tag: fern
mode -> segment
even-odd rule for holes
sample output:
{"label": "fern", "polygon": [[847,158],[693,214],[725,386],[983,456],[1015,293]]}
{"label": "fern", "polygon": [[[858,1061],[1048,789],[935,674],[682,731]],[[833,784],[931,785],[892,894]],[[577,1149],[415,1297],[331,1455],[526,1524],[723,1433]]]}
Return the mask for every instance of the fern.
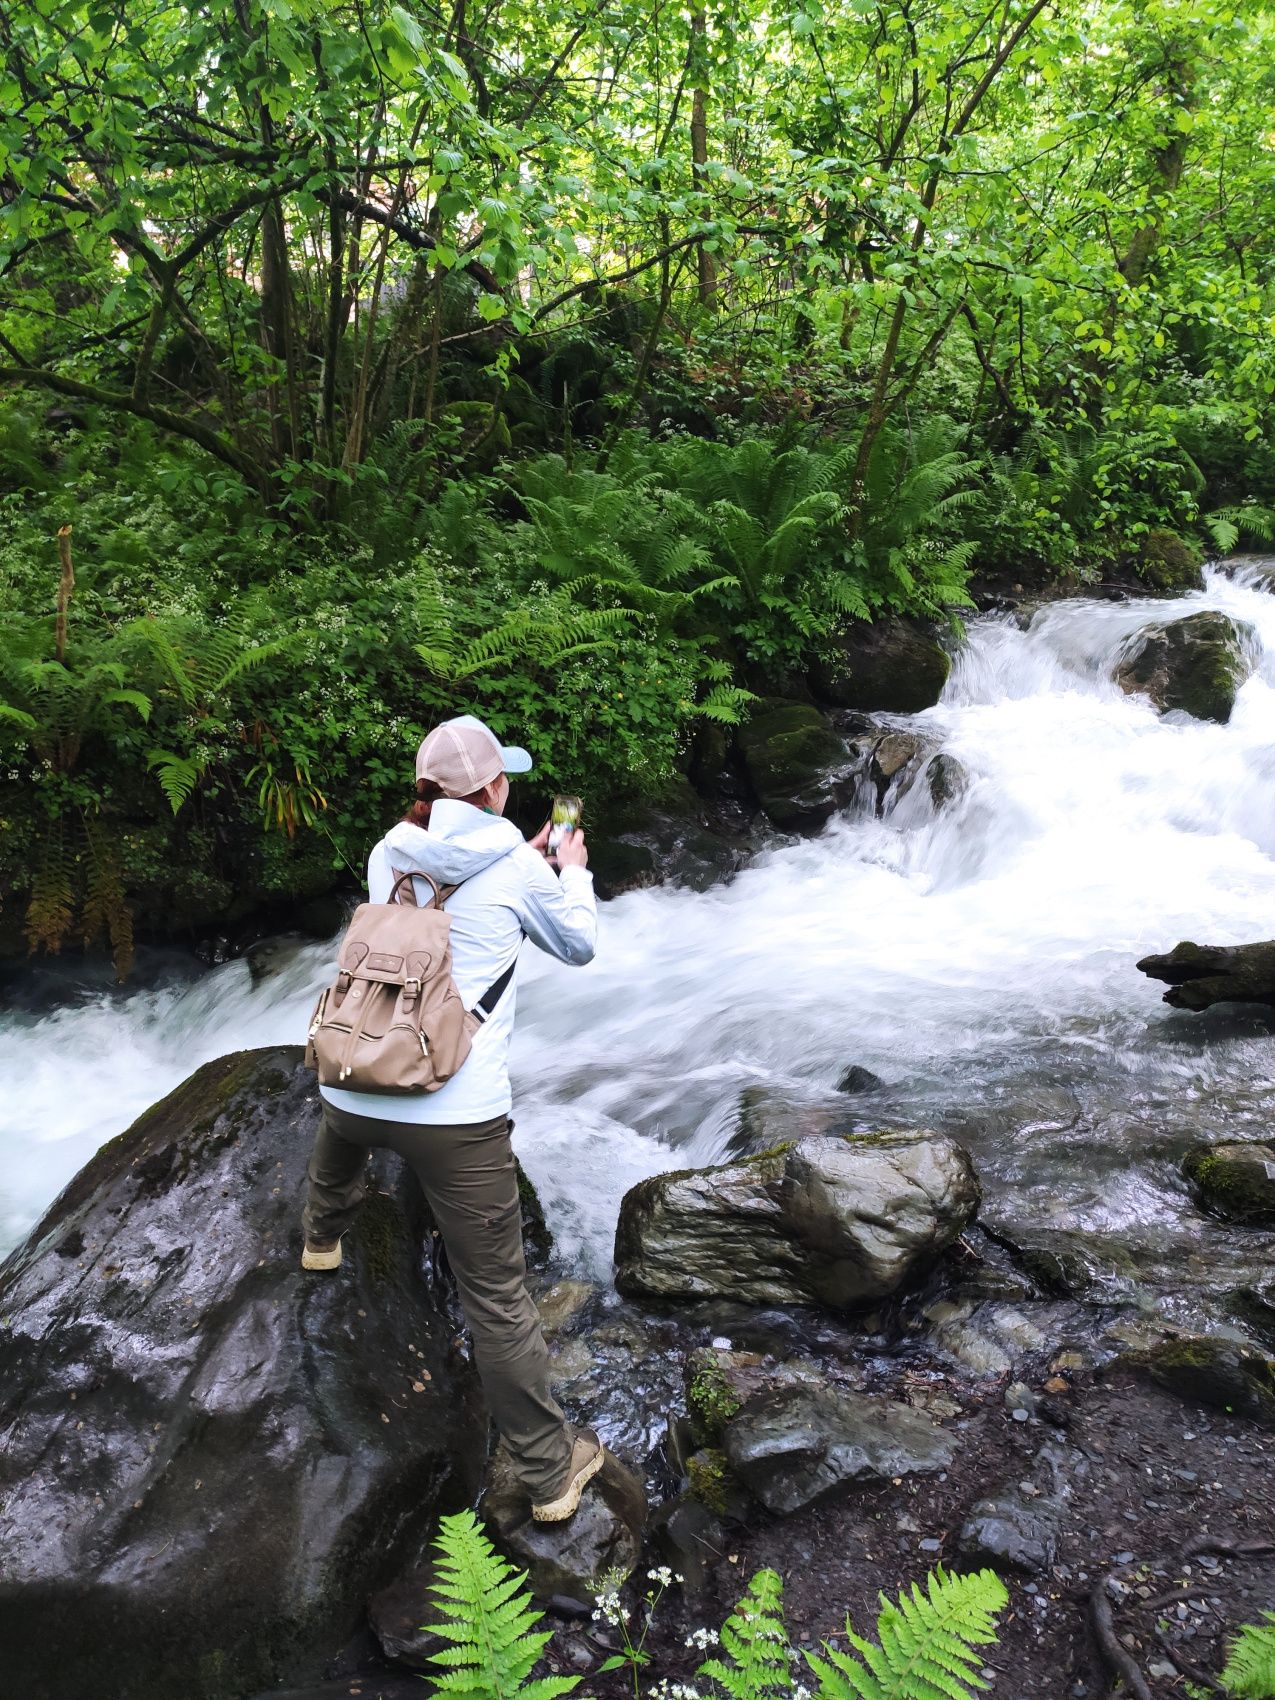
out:
{"label": "fern", "polygon": [[1275,511],[1255,504],[1247,503],[1241,505],[1224,507],[1202,517],[1202,522],[1208,531],[1219,554],[1226,555],[1233,551],[1242,533],[1247,533],[1265,542],[1275,542]]}
{"label": "fern", "polygon": [[524,1572],[517,1571],[496,1553],[471,1510],[442,1518],[436,1547],[439,1582],[432,1590],[446,1621],[424,1626],[451,1644],[429,1658],[438,1669],[435,1692],[455,1700],[552,1700],[575,1689],[580,1678],[545,1677],[528,1683],[527,1678],[552,1635],[534,1630],[544,1615],[532,1610]]}
{"label": "fern", "polygon": [[965,1576],[949,1576],[940,1566],[927,1577],[924,1591],[915,1582],[895,1606],[882,1594],[876,1645],[856,1635],[847,1619],[846,1636],[861,1658],[824,1646],[826,1657],[806,1656],[819,1681],[818,1700],[971,1700],[972,1691],[989,1686],[977,1673],[981,1660],[973,1649],[996,1642],[995,1617],[1009,1602],[1002,1580],[989,1570]]}
{"label": "fern", "polygon": [[1275,1700],[1275,1612],[1265,1612],[1262,1624],[1242,1626],[1231,1649],[1220,1679],[1225,1692],[1236,1700]]}
{"label": "fern", "polygon": [[766,1569],[755,1573],[744,1596],[722,1626],[720,1640],[730,1662],[714,1657],[700,1666],[697,1675],[710,1677],[731,1700],[775,1700],[792,1692],[791,1649],[783,1617],[783,1581],[776,1572]]}
{"label": "fern", "polygon": [[149,752],[147,758],[147,767],[157,771],[157,779],[175,815],[196,789],[201,773],[201,767],[197,762],[169,751],[155,749]]}

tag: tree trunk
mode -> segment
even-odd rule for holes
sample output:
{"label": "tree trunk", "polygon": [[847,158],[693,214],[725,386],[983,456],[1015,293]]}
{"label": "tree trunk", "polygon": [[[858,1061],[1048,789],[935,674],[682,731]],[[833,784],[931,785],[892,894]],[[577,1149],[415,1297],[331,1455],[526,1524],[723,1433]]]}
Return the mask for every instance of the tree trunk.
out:
{"label": "tree trunk", "polygon": [[[695,187],[703,193],[707,188],[706,166],[708,161],[707,96],[706,85],[708,78],[706,16],[702,8],[693,12],[691,19],[692,62],[695,81],[690,128],[692,171]],[[702,306],[712,310],[717,304],[718,280],[714,256],[701,241],[697,246],[697,266],[699,299]]]}

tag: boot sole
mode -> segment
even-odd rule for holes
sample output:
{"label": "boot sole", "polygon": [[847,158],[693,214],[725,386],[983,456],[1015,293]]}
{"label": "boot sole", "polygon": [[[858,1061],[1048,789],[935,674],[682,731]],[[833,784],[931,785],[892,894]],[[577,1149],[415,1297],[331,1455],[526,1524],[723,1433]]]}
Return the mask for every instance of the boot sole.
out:
{"label": "boot sole", "polygon": [[342,1249],[339,1241],[333,1249],[319,1249],[306,1246],[303,1250],[301,1265],[304,1270],[315,1271],[333,1271],[340,1267],[342,1260]]}
{"label": "boot sole", "polygon": [[601,1470],[606,1457],[605,1446],[599,1446],[598,1454],[577,1472],[565,1493],[556,1500],[532,1508],[533,1520],[539,1523],[553,1523],[563,1521],[570,1517],[578,1508],[584,1487]]}

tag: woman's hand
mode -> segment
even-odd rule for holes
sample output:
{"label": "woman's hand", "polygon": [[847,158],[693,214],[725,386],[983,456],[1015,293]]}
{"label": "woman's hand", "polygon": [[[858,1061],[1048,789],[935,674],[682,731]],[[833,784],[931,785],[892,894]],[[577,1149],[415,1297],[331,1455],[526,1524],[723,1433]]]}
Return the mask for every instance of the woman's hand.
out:
{"label": "woman's hand", "polygon": [[527,840],[529,846],[544,856],[548,857],[548,840],[551,828],[551,822],[547,820],[540,830],[532,837]]}
{"label": "woman's hand", "polygon": [[583,829],[578,827],[565,835],[559,844],[556,853],[557,864],[560,869],[571,866],[582,868],[587,868],[588,856]]}

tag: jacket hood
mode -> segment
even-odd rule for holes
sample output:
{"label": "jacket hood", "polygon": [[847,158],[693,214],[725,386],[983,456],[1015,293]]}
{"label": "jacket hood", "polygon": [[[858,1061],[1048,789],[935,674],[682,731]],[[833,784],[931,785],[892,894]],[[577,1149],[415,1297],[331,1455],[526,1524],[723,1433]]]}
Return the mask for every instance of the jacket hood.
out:
{"label": "jacket hood", "polygon": [[392,862],[402,871],[429,875],[442,884],[456,884],[475,875],[525,842],[517,827],[503,817],[489,814],[461,800],[441,799],[432,805],[428,830],[406,823],[397,824],[386,836],[384,844]]}

